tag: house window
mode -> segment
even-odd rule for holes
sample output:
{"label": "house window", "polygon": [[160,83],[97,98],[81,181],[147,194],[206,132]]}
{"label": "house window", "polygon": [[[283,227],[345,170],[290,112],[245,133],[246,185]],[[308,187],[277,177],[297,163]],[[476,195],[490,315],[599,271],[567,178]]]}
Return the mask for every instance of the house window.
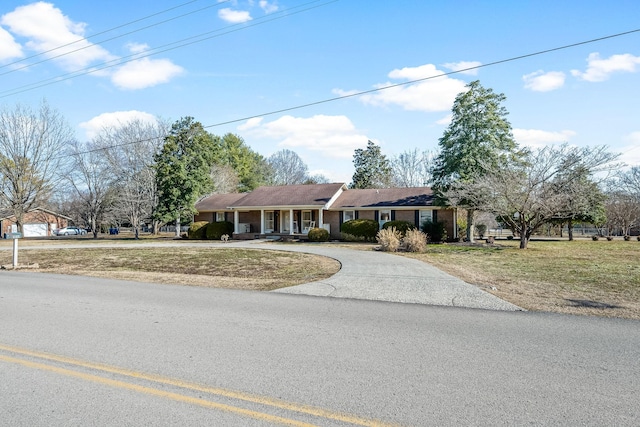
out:
{"label": "house window", "polygon": [[220,222],[225,221],[225,213],[223,212],[216,212],[215,215],[215,220],[216,222]]}
{"label": "house window", "polygon": [[355,219],[355,211],[353,210],[345,210],[343,213],[343,222],[346,222]]}
{"label": "house window", "polygon": [[302,218],[302,229],[304,230],[308,230],[310,229],[312,225],[311,224],[312,220],[311,211],[303,211],[301,212]]}
{"label": "house window", "polygon": [[391,221],[391,210],[381,210],[379,214],[379,222],[380,226],[389,221]]}
{"label": "house window", "polygon": [[419,213],[419,226],[422,227],[422,225],[426,222],[432,222],[433,220],[433,210],[420,210]]}
{"label": "house window", "polygon": [[274,211],[265,211],[265,232],[268,233],[272,233],[274,230]]}

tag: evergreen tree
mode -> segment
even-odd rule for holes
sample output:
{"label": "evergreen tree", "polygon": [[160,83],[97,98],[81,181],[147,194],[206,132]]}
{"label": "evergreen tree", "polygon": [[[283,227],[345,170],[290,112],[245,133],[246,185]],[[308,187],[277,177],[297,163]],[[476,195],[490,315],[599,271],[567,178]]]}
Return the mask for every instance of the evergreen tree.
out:
{"label": "evergreen tree", "polygon": [[382,154],[379,146],[375,145],[372,141],[368,141],[367,149],[356,149],[353,158],[355,170],[350,187],[356,189],[379,188],[387,188],[391,186],[392,178],[392,168],[390,163],[386,156]]}

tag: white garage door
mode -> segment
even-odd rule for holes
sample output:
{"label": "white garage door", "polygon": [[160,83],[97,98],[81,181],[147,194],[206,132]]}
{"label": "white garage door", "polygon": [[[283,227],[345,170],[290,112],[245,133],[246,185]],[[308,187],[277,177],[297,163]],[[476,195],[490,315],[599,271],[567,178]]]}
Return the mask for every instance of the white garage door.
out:
{"label": "white garage door", "polygon": [[37,224],[24,224],[23,229],[24,237],[43,237],[47,236],[47,228],[48,228],[46,223],[39,223]]}

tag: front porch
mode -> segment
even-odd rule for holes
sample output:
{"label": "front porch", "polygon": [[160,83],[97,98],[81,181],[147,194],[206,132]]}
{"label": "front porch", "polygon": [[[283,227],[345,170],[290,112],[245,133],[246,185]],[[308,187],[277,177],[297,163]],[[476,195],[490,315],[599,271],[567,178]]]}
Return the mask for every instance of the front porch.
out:
{"label": "front porch", "polygon": [[269,236],[305,239],[309,231],[313,228],[325,228],[329,232],[329,225],[323,222],[324,214],[323,209],[270,209],[266,208],[258,210],[249,210],[245,211],[239,210],[234,210],[234,238],[245,239],[268,238]]}

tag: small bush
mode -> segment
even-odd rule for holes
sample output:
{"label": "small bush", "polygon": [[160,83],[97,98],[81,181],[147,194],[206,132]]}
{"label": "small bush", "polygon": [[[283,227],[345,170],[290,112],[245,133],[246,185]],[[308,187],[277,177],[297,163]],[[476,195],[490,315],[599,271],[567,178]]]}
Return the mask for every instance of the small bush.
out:
{"label": "small bush", "polygon": [[210,240],[221,240],[222,235],[226,234],[231,236],[234,230],[234,224],[230,222],[226,221],[221,221],[207,224],[206,233],[206,238]]}
{"label": "small bush", "polygon": [[507,240],[513,240],[514,238],[514,236],[513,235],[509,235],[508,237],[507,235]]}
{"label": "small bush", "polygon": [[629,235],[625,235],[624,238],[625,241],[630,241],[630,237]]}
{"label": "small bush", "polygon": [[206,221],[199,221],[191,224],[188,230],[187,235],[189,239],[204,239],[205,237],[206,228],[209,223]]}
{"label": "small bush", "polygon": [[640,236],[637,236],[637,240],[640,241]]}
{"label": "small bush", "polygon": [[413,223],[406,221],[398,220],[394,220],[396,221],[389,221],[383,224],[382,228],[385,229],[393,227],[397,229],[396,230],[400,232],[402,236],[405,236],[408,230],[416,229],[416,227]]}
{"label": "small bush", "polygon": [[441,221],[435,222],[427,221],[422,224],[422,230],[429,238],[430,242],[444,242],[447,238],[447,234],[446,230],[445,223]]}
{"label": "small bush", "polygon": [[612,236],[608,236],[606,237],[607,241],[612,241],[613,239],[613,237]]}
{"label": "small bush", "polygon": [[415,229],[411,229],[406,232],[402,242],[406,251],[410,252],[424,252],[426,248],[428,237],[427,235],[419,230]]}
{"label": "small bush", "polygon": [[341,240],[348,242],[362,242],[366,240],[362,237],[355,236],[351,234],[345,233],[341,233]]}
{"label": "small bush", "polygon": [[326,229],[322,228],[314,228],[309,230],[308,235],[309,241],[314,242],[325,242],[329,240],[329,233]]}
{"label": "small bush", "polygon": [[347,234],[362,238],[368,241],[375,241],[377,233],[379,229],[379,225],[377,221],[368,219],[355,219],[343,223],[341,227],[341,232]]}
{"label": "small bush", "polygon": [[593,235],[592,238],[593,241],[597,241],[599,240],[599,236],[597,235]]}
{"label": "small bush", "polygon": [[381,246],[381,250],[388,252],[396,252],[400,246],[401,238],[402,238],[401,233],[393,227],[379,230],[376,236],[377,241]]}

